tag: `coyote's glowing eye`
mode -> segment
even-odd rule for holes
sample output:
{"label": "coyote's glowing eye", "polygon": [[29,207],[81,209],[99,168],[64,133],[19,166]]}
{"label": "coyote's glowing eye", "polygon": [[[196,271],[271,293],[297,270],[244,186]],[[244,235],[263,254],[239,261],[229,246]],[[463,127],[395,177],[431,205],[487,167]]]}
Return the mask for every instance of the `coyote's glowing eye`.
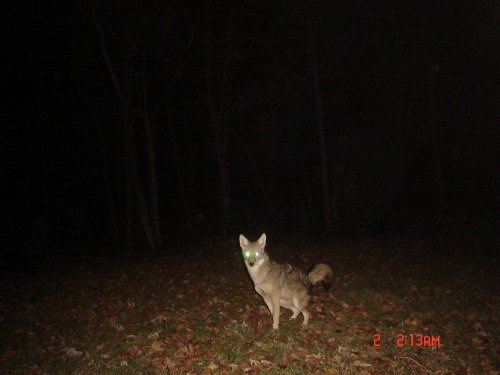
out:
{"label": "coyote's glowing eye", "polygon": [[259,256],[259,252],[255,252],[257,253],[254,255]]}
{"label": "coyote's glowing eye", "polygon": [[248,258],[250,256],[250,252],[249,251],[245,251],[244,254],[244,256]]}

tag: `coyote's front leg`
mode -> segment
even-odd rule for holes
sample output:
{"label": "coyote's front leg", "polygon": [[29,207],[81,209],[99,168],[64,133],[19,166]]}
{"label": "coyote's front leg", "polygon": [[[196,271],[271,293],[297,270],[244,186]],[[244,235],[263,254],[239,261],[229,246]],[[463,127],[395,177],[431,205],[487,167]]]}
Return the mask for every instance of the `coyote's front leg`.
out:
{"label": "coyote's front leg", "polygon": [[280,312],[280,295],[279,291],[277,292],[273,292],[271,295],[271,300],[273,308],[272,312],[273,318],[273,329],[277,330],[279,326]]}

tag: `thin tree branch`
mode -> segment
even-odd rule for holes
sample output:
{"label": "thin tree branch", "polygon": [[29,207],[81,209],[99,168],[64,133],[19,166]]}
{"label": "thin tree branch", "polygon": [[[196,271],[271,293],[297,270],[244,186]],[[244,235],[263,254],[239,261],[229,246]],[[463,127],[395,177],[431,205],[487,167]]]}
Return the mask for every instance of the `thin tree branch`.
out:
{"label": "thin tree branch", "polygon": [[120,85],[111,61],[108,54],[104,37],[104,33],[102,28],[94,14],[91,17],[96,27],[99,36],[101,47],[101,51],[110,75],[112,79],[114,85],[118,96],[122,104],[126,104],[125,98],[124,98],[121,90]]}
{"label": "thin tree branch", "polygon": [[156,105],[152,115],[152,123],[155,123],[159,113],[160,109],[164,102],[170,95],[172,89],[177,79],[180,75],[181,69],[184,59],[192,44],[194,39],[196,28],[197,30],[198,23],[199,22],[195,21],[192,28],[191,35],[189,39],[181,53],[177,61],[176,68],[172,79],[169,85],[160,99]]}

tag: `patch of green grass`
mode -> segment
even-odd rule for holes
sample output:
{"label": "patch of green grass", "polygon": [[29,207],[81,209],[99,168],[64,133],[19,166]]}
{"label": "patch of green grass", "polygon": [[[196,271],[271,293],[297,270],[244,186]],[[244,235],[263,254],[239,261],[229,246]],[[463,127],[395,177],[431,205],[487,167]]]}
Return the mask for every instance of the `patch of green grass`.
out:
{"label": "patch of green grass", "polygon": [[247,333],[248,329],[248,326],[246,326],[238,322],[230,324],[227,326],[227,330],[232,332],[240,334],[244,334]]}
{"label": "patch of green grass", "polygon": [[206,359],[200,358],[194,359],[192,363],[194,368],[198,370],[202,370],[206,369],[209,364],[210,364],[209,359],[205,358]]}
{"label": "patch of green grass", "polygon": [[175,321],[171,320],[165,320],[164,322],[163,320],[163,324],[160,337],[163,338],[165,338],[169,336],[170,334],[174,333],[177,329],[177,325]]}
{"label": "patch of green grass", "polygon": [[266,369],[264,366],[260,372],[261,374],[268,375],[285,375],[289,374],[294,375],[307,375],[311,373],[309,371],[298,364],[294,362],[289,362],[287,366],[284,368],[272,368]]}
{"label": "patch of green grass", "polygon": [[238,364],[244,361],[245,357],[245,354],[241,349],[240,345],[236,345],[228,347],[226,347],[222,349],[222,353],[224,357],[227,361],[229,363]]}

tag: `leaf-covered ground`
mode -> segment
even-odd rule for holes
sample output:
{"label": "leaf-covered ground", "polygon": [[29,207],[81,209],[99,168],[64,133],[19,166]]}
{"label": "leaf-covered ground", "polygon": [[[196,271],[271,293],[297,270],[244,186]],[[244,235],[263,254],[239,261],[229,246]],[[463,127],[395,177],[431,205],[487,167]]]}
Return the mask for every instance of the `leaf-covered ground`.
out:
{"label": "leaf-covered ground", "polygon": [[311,306],[312,316],[308,329],[301,328],[302,315],[295,321],[286,319],[292,314],[283,308],[279,332],[271,332],[272,320],[261,299],[255,292],[241,259],[237,241],[215,244],[200,244],[177,254],[124,261],[90,262],[64,267],[32,277],[3,281],[0,303],[0,373],[81,374],[229,374],[251,373],[276,374],[499,374],[500,296],[497,258],[498,242],[461,236],[439,237],[414,236],[358,240],[348,239],[324,240],[295,237],[274,237],[270,234],[267,251],[278,260],[286,260],[304,269],[319,261],[331,263],[335,276],[333,287],[328,292],[315,287]]}

